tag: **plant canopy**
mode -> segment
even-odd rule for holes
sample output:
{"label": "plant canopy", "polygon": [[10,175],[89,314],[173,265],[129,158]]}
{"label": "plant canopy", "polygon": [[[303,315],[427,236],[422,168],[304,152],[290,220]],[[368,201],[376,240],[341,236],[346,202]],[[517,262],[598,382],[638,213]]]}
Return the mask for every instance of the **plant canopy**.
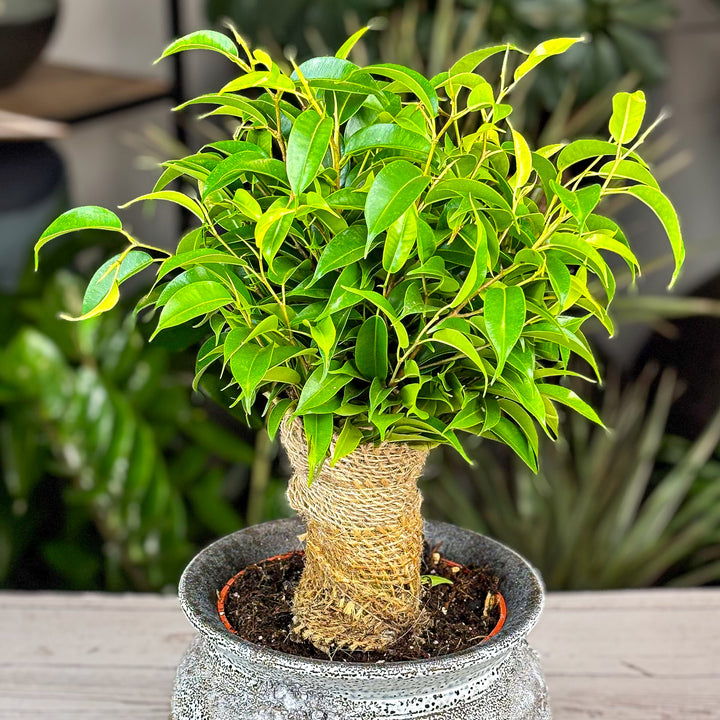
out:
{"label": "plant canopy", "polygon": [[[532,150],[513,124],[508,95],[537,65],[573,46],[580,38],[549,39],[528,54],[509,43],[471,52],[432,80],[398,64],[359,66],[347,59],[362,30],[349,39],[334,57],[313,58],[287,72],[263,51],[214,31],[195,32],[172,43],[162,57],[190,49],[214,50],[236,65],[240,74],[219,91],[194,98],[181,106],[209,105],[209,113],[238,120],[231,139],[210,143],[194,154],[167,162],[153,191],[132,201],[170,201],[197,218],[172,254],[135,239],[112,211],[85,206],[64,213],[44,232],[35,249],[64,233],[91,228],[125,234],[129,246],[98,269],[88,286],[80,319],[96,316],[117,304],[121,283],[152,264],[157,280],[138,308],[156,310],[157,332],[186,323],[206,328],[207,338],[197,354],[195,386],[206,372],[219,373],[247,413],[264,396],[263,413],[272,436],[286,414],[303,419],[312,473],[327,458],[334,433],[333,463],[362,444],[386,441],[425,445],[450,444],[463,454],[458,433],[470,433],[507,444],[532,468],[537,469],[538,429],[555,438],[560,403],[599,423],[595,410],[557,381],[571,374],[569,360],[578,355],[599,378],[597,363],[582,328],[593,317],[613,333],[607,309],[617,286],[607,255],[619,256],[635,277],[640,267],[621,228],[598,210],[605,197],[630,194],[655,211],[672,245],[676,277],[685,255],[677,215],[637,150],[653,126],[643,130],[645,100],[642,92],[616,94],[607,139],[586,139]],[[483,62],[494,55],[503,58],[501,77],[492,83],[481,74]],[[464,133],[464,120],[473,115],[482,120]]]}

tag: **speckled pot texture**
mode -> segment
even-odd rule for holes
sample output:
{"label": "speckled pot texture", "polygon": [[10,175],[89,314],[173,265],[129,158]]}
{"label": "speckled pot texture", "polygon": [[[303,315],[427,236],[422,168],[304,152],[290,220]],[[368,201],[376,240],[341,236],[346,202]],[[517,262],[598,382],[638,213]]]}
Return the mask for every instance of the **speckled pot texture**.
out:
{"label": "speckled pot texture", "polygon": [[287,519],[257,525],[220,539],[197,555],[187,568],[180,582],[180,600],[184,611],[199,633],[183,658],[178,670],[172,706],[172,720],[366,720],[423,718],[437,720],[551,720],[547,692],[538,657],[527,644],[526,637],[538,619],[544,602],[541,579],[525,560],[510,549],[484,536],[443,523],[426,523],[425,535],[431,545],[441,544],[441,552],[450,560],[469,565],[487,564],[498,576],[508,610],[507,622],[496,636],[468,650],[429,660],[373,664],[311,660],[275,651],[240,639],[224,627],[217,613],[217,594],[229,578],[247,565],[301,547],[297,537],[304,531],[299,519]]}

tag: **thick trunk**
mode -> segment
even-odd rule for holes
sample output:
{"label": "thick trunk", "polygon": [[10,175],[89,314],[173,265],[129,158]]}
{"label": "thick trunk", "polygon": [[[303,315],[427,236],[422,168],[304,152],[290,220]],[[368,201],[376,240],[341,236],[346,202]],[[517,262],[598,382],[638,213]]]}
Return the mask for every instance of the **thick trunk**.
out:
{"label": "thick trunk", "polygon": [[420,509],[422,499],[416,482],[423,469],[427,453],[404,445],[383,442],[380,446],[364,445],[332,467],[326,462],[320,474],[308,485],[307,449],[301,422],[283,425],[282,439],[294,471],[288,490],[290,505],[304,518],[307,528],[305,543],[305,568],[295,595],[293,631],[324,650],[340,647],[355,650],[383,650],[412,626],[421,623],[420,602],[420,568],[423,545],[423,530]]}

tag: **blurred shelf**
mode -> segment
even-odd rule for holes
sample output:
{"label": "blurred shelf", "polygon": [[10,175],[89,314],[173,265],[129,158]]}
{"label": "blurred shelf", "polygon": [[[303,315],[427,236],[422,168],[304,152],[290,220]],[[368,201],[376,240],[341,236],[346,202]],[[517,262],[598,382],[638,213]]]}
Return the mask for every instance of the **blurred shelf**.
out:
{"label": "blurred shelf", "polygon": [[9,87],[0,89],[0,109],[37,118],[72,123],[97,117],[172,96],[172,87],[170,83],[148,78],[136,78],[72,67],[49,64],[40,62],[33,67],[20,81]]}

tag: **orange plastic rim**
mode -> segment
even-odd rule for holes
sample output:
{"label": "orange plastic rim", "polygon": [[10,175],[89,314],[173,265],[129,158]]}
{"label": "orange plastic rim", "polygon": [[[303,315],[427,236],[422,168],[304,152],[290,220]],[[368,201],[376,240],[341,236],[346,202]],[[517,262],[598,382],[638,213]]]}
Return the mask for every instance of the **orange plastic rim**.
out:
{"label": "orange plastic rim", "polygon": [[[218,596],[217,609],[222,623],[230,632],[237,635],[236,631],[230,624],[226,617],[224,609],[227,595],[235,580],[245,572],[245,568],[231,578],[223,587]],[[504,625],[507,618],[507,608],[505,599],[498,590],[495,595],[499,605],[500,614],[498,621],[493,629],[482,642],[484,642],[499,633]],[[280,560],[293,556],[297,551],[292,551],[287,553],[281,554],[268,558],[261,562],[269,562],[275,560]],[[463,567],[461,564],[446,560],[447,564],[457,567]]]}

